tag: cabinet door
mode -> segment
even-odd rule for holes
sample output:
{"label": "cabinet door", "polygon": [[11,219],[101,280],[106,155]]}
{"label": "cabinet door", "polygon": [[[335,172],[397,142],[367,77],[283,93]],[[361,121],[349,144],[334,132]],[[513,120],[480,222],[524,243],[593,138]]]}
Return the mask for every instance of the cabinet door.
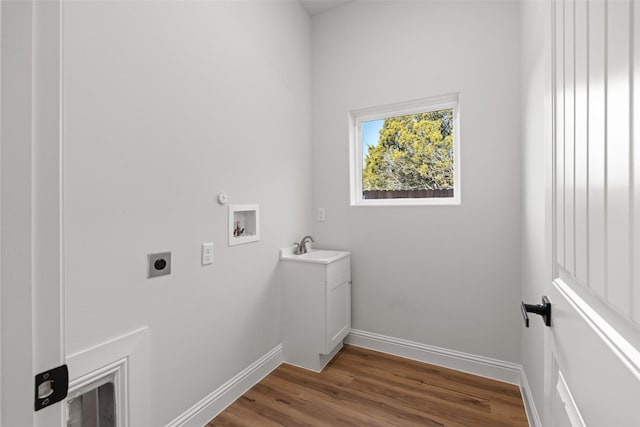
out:
{"label": "cabinet door", "polygon": [[350,284],[348,280],[334,285],[328,284],[327,289],[326,301],[327,305],[326,328],[326,345],[325,354],[328,354],[350,331],[351,310],[350,303]]}

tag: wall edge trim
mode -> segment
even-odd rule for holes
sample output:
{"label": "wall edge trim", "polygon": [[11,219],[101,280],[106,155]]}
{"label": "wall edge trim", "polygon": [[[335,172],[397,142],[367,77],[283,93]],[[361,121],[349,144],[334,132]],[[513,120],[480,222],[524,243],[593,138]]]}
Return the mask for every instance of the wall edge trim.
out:
{"label": "wall edge trim", "polygon": [[[91,381],[99,377],[106,371],[111,370],[114,366],[123,365],[122,369],[118,370],[119,375],[116,393],[121,393],[121,397],[117,398],[118,404],[122,405],[122,411],[117,414],[118,425],[127,426],[143,425],[151,423],[151,397],[149,357],[150,351],[150,329],[145,326],[92,346],[75,352],[66,357],[69,373],[69,395],[86,381]],[[132,377],[131,372],[136,373]]]}
{"label": "wall edge trim", "polygon": [[521,366],[515,363],[429,345],[356,329],[352,329],[350,334],[345,338],[345,343],[422,362],[428,363],[492,379],[516,385],[520,385]]}
{"label": "wall edge trim", "polygon": [[520,384],[519,384],[524,406],[528,421],[530,427],[543,427],[538,413],[530,386],[525,373],[524,367],[521,367],[520,376]]}
{"label": "wall edge trim", "polygon": [[260,358],[244,369],[204,398],[166,425],[168,427],[201,427],[206,424],[247,391],[271,372],[283,363],[283,346],[279,344]]}

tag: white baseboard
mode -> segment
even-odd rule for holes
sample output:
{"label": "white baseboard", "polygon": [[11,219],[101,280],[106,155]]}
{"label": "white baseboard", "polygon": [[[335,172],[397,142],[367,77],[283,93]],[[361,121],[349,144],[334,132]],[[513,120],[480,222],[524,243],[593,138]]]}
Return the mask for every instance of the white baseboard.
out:
{"label": "white baseboard", "polygon": [[174,420],[167,424],[167,427],[202,427],[221,412],[228,406],[280,365],[283,361],[283,352],[282,345],[278,345],[260,358],[203,399]]}
{"label": "white baseboard", "polygon": [[[436,365],[513,384],[519,385],[530,427],[542,427],[526,376],[520,365],[514,363],[423,344],[359,330],[353,330],[346,338],[344,343],[406,358]],[[202,427],[248,390],[284,362],[282,345],[278,345],[255,362],[228,381],[167,425],[167,427]]]}
{"label": "white baseboard", "polygon": [[542,427],[529,384],[524,371],[519,364],[457,351],[396,338],[359,330],[352,330],[345,340],[345,343],[406,358],[436,365],[513,384],[519,385],[528,421],[530,427]]}
{"label": "white baseboard", "polygon": [[521,369],[520,376],[520,389],[528,421],[530,427],[542,427],[542,424],[533,397],[524,369]]}
{"label": "white baseboard", "polygon": [[352,329],[350,334],[345,338],[345,343],[406,358],[436,365],[516,385],[520,385],[520,378],[521,366],[517,364],[490,358],[438,347],[364,331]]}

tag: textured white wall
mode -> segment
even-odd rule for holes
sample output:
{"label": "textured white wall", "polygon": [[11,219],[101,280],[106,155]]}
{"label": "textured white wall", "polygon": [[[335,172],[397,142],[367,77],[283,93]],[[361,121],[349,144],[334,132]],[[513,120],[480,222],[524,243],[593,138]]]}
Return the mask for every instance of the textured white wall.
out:
{"label": "textured white wall", "polygon": [[[310,19],[297,2],[126,2],[69,2],[65,4],[64,37],[65,254],[67,314],[67,350],[70,354],[145,325],[150,327],[153,426],[166,424],[281,342],[279,320],[278,249],[310,232],[311,180],[311,122]],[[217,205],[217,192],[228,191],[230,203],[260,203],[262,236],[261,242],[227,247],[227,208]],[[160,278],[146,279],[147,253],[172,250],[172,275]],[[200,266],[200,244],[211,240],[215,245],[213,266]]]}
{"label": "textured white wall", "polygon": [[[314,208],[326,207],[326,222],[314,224],[314,234],[321,246],[352,250],[353,298],[353,328],[514,362],[520,362],[520,202],[519,5],[515,2],[382,2],[355,2],[313,17],[313,164]],[[462,161],[462,205],[446,207],[349,207],[347,111],[354,109],[456,92],[460,93]]]}
{"label": "textured white wall", "polygon": [[[551,116],[550,106],[544,103],[550,101],[545,95],[550,77],[546,76],[549,57],[548,35],[551,25],[545,12],[548,6],[545,2],[525,1],[521,7],[521,54],[522,144],[522,271],[521,275],[522,297],[525,302],[538,304],[551,278],[547,274],[551,264],[546,251],[545,186],[546,179],[545,162],[547,135],[548,130],[545,126]],[[534,315],[528,329],[522,327],[522,364],[528,379],[538,413],[544,420],[544,324]]]}

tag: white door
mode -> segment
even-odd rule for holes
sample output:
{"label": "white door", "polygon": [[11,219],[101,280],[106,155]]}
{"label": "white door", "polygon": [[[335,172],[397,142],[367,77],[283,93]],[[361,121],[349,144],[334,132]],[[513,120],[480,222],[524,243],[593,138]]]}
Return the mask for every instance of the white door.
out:
{"label": "white door", "polygon": [[[61,240],[60,83],[60,5],[58,1],[24,1],[0,2],[1,24],[2,107],[1,112],[1,203],[2,207],[1,250],[1,364],[0,425],[7,427],[18,426],[64,426],[64,400],[35,412],[35,375],[64,364]],[[53,389],[56,393],[65,385],[53,382]],[[47,395],[48,391],[43,388],[40,393]]]}
{"label": "white door", "polygon": [[546,393],[545,426],[640,427],[640,248],[640,83],[640,2],[626,0],[559,0],[552,2],[554,130],[552,194],[549,201],[552,208],[553,279],[549,286],[548,295],[552,303],[552,327],[547,329]]}

